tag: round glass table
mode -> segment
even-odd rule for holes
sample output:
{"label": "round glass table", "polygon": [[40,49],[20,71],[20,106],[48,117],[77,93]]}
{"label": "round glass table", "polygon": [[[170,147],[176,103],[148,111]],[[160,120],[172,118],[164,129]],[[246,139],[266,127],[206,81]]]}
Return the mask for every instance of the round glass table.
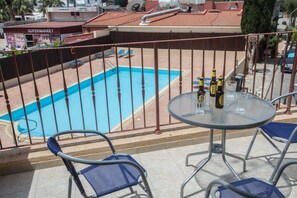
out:
{"label": "round glass table", "polygon": [[[208,128],[210,129],[210,136],[208,153],[208,157],[204,159],[196,165],[194,171],[182,184],[180,197],[183,197],[184,187],[203,167],[211,158],[213,153],[220,153],[224,162],[237,179],[240,180],[238,175],[226,159],[225,155],[235,158],[243,162],[243,171],[246,171],[246,163],[244,159],[238,156],[225,152],[226,134],[226,130],[247,129],[261,126],[267,123],[273,119],[276,112],[275,107],[268,102],[254,95],[242,92],[225,92],[224,99],[224,107],[220,109],[215,108],[215,98],[210,98],[208,91],[206,94],[205,101],[202,112],[197,110],[197,92],[188,92],[175,97],[168,103],[168,110],[171,115],[178,120],[191,125]],[[221,144],[213,143],[213,129],[221,129],[222,133]],[[188,162],[189,157],[195,155],[199,154],[202,152],[188,154],[186,157],[186,166],[190,166]]]}

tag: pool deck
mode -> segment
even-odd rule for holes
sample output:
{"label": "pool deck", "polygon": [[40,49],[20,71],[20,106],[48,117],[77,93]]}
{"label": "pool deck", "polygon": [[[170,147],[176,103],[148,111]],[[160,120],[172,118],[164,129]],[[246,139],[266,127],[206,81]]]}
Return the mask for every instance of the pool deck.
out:
{"label": "pool deck", "polygon": [[[193,167],[185,167],[185,158],[187,154],[199,151],[206,151],[208,147],[207,143],[170,148],[166,148],[131,155],[145,167],[148,173],[148,178],[149,184],[152,189],[154,197],[159,198],[178,198],[181,184],[194,169]],[[2,198],[21,198],[25,197],[32,198],[49,198],[53,197],[58,198],[63,198],[67,196],[68,174],[64,166],[59,166],[16,174],[4,176],[0,176],[0,194]],[[275,151],[264,138],[260,135],[257,139],[250,155],[252,158],[247,161],[247,172],[242,172],[242,163],[234,159],[227,158],[233,167],[239,174],[241,178],[257,177],[268,180],[272,172],[278,156]],[[200,198],[204,197],[205,189],[210,181],[221,177],[227,181],[235,181],[234,177],[223,163],[220,155],[215,155],[209,163],[195,177],[186,187],[185,194],[197,193],[190,197]],[[296,185],[297,173],[297,166],[293,165],[287,169],[277,185],[282,193],[289,198],[293,198],[297,197],[297,189]],[[227,151],[240,156],[244,156],[252,136],[227,140]],[[297,145],[292,145],[287,156],[285,161],[296,156],[297,149]],[[204,153],[190,158],[190,164],[196,164],[206,156]],[[112,198],[119,197],[128,193],[127,189],[104,197]],[[72,190],[72,197],[82,197],[74,184]],[[138,193],[143,195],[143,191],[139,187],[135,187]],[[88,192],[92,193],[91,188],[87,186]],[[135,197],[135,195],[128,195],[127,197]]]}

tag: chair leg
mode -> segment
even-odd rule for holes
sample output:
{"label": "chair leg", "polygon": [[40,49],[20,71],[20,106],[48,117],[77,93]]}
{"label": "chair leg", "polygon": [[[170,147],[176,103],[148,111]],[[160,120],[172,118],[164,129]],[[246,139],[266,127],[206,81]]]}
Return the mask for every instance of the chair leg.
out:
{"label": "chair leg", "polygon": [[256,137],[259,132],[259,129],[256,129],[256,131],[252,139],[252,141],[251,141],[246,154],[244,159],[247,160],[250,153],[252,147],[255,141]]}
{"label": "chair leg", "polygon": [[69,176],[68,185],[68,198],[71,198],[72,186],[72,175]]}
{"label": "chair leg", "polygon": [[290,141],[288,141],[285,146],[277,163],[277,165],[276,165],[272,174],[269,181],[273,181],[273,179],[274,179],[277,172],[281,164],[288,149],[290,145]]}

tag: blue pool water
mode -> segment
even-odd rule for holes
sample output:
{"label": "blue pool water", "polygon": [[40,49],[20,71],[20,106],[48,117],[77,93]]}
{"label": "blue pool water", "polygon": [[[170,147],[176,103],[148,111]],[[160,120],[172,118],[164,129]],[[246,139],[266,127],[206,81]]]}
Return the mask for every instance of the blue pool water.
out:
{"label": "blue pool water", "polygon": [[[41,111],[43,122],[45,136],[49,136],[54,134],[58,131],[70,130],[70,126],[65,99],[65,95],[63,89],[53,95],[58,128],[56,127],[53,110],[53,107],[50,96],[44,98],[40,100],[41,106]],[[109,131],[108,122],[108,116],[106,102],[106,97],[104,75],[103,73],[97,75],[93,77],[94,82],[96,102],[96,108],[98,128],[100,132],[105,132]],[[118,98],[117,81],[117,69],[115,68],[106,72],[106,79],[108,100],[110,124],[110,130],[120,123],[120,111]],[[91,86],[91,79],[88,79],[80,83],[81,88],[83,112],[84,116],[85,129],[96,129],[94,108],[93,104]],[[119,75],[120,79],[122,120],[128,117],[132,114],[131,94],[130,85],[130,75],[129,68],[125,67],[119,67]],[[78,86],[77,84],[68,88],[70,113],[72,129],[83,129],[83,123]],[[26,106],[26,109],[31,136],[35,136],[39,137],[43,136],[43,132],[36,101],[35,102]],[[142,68],[132,68],[132,80],[133,102],[134,111],[142,106],[142,89],[141,85],[142,75]],[[154,69],[144,68],[145,92],[145,102],[155,96],[155,90]],[[24,109],[20,108],[12,112],[13,121],[18,121],[19,123],[18,129],[22,133],[27,133],[27,127],[24,115]],[[163,89],[168,83],[168,70],[159,70],[159,90]],[[179,76],[179,71],[170,71],[171,82]],[[9,115],[7,114],[0,117],[0,119],[9,120]]]}

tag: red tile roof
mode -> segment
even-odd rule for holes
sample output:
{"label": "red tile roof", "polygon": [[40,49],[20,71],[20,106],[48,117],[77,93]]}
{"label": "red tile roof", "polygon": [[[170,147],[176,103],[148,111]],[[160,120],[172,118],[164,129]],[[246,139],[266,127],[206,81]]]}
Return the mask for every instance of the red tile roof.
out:
{"label": "red tile roof", "polygon": [[17,28],[15,29],[22,28],[54,28],[52,29],[57,28],[69,27],[82,25],[86,22],[40,22],[38,23],[31,23],[19,25],[11,26],[6,27],[9,28]]}
{"label": "red tile roof", "polygon": [[[204,14],[182,13],[171,13],[158,16],[146,19],[151,22],[147,26],[240,26],[241,18],[240,12],[238,10],[234,11],[209,12],[207,12]],[[107,12],[106,14],[99,16],[91,21],[86,23],[83,27],[89,27],[124,26],[138,26],[141,21],[142,16],[147,13],[139,13],[141,12],[136,13],[128,12],[130,13],[111,12]]]}

